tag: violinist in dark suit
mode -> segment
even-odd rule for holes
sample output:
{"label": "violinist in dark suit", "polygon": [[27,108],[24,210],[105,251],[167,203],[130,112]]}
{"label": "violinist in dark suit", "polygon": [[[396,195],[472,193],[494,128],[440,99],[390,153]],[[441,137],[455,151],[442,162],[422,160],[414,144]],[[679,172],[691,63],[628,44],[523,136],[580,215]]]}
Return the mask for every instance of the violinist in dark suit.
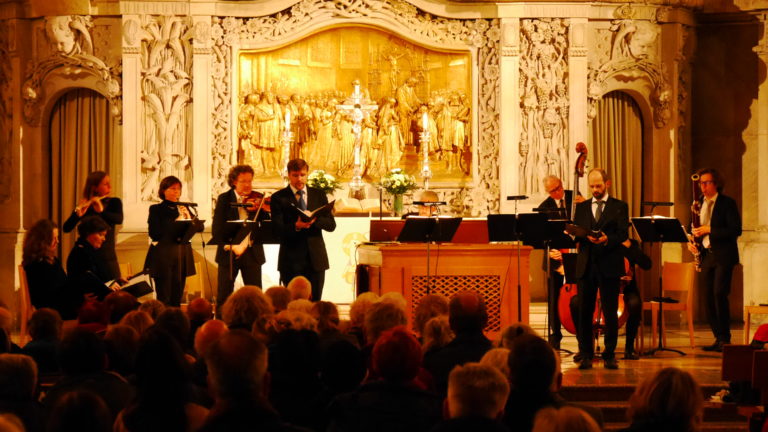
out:
{"label": "violinist in dark suit", "polygon": [[304,222],[299,218],[296,208],[314,210],[328,204],[327,196],[323,191],[306,186],[309,165],[302,159],[294,159],[288,162],[289,186],[276,192],[272,196],[271,204],[273,227],[275,233],[280,239],[278,266],[282,283],[287,285],[295,276],[305,276],[312,284],[312,301],[321,301],[325,271],[330,267],[322,234],[323,230],[331,232],[335,230],[337,224],[331,211],[320,211],[310,222]]}
{"label": "violinist in dark suit", "polygon": [[620,278],[625,275],[623,243],[628,237],[628,204],[610,196],[607,192],[611,182],[607,173],[603,169],[595,168],[588,173],[588,183],[593,198],[577,205],[573,223],[583,229],[575,237],[578,248],[576,275],[578,284],[580,302],[579,307],[580,312],[577,321],[577,336],[581,358],[580,369],[591,369],[594,352],[592,333],[592,321],[598,289],[600,293],[602,310],[605,318],[604,350],[602,355],[606,369],[618,369],[618,364],[614,356],[618,333],[618,319],[617,315]]}
{"label": "violinist in dark suit", "polygon": [[105,241],[96,253],[102,256],[109,270],[111,279],[119,279],[121,275],[115,248],[116,242],[116,235],[115,226],[123,223],[123,209],[121,200],[116,197],[110,197],[111,189],[110,177],[105,171],[96,171],[89,174],[85,183],[80,201],[70,216],[63,224],[63,232],[70,233],[84,217],[91,216],[96,216],[100,218],[108,225],[108,229]]}
{"label": "violinist in dark suit", "polygon": [[99,300],[103,300],[110,292],[119,290],[121,281],[113,278],[113,274],[107,261],[98,251],[106,241],[109,225],[100,217],[94,215],[84,217],[77,226],[79,236],[67,260],[67,272],[70,283],[88,297],[95,297]]}
{"label": "violinist in dark suit", "polygon": [[193,222],[193,212],[185,205],[177,203],[181,197],[182,189],[181,181],[176,176],[169,176],[162,179],[159,186],[159,195],[163,202],[153,205],[149,207],[148,225],[149,235],[152,241],[147,257],[147,267],[155,283],[157,299],[167,305],[180,307],[180,305],[187,276],[195,275],[193,251],[190,242],[182,239],[170,237],[180,233],[172,227],[175,221],[182,220]]}
{"label": "violinist in dark suit", "polygon": [[[550,250],[549,257],[549,269],[548,318],[551,330],[549,341],[553,348],[559,349],[562,338],[561,323],[558,310],[559,293],[564,281],[564,275],[558,271],[563,261],[560,250]],[[550,175],[544,178],[544,187],[549,196],[538,206],[540,211],[546,211],[548,219],[565,219],[570,220],[570,210],[572,202],[573,190],[564,190],[562,182],[558,177]],[[577,203],[583,202],[584,198],[578,195]],[[547,265],[545,258],[544,268],[546,271]]]}
{"label": "violinist in dark suit", "polygon": [[[263,245],[248,235],[237,235],[243,232],[233,231],[227,221],[238,220],[255,219],[258,209],[252,198],[253,193],[252,182],[254,174],[252,167],[245,165],[236,165],[231,168],[228,177],[228,183],[231,189],[219,195],[216,202],[212,225],[212,237],[217,245],[216,261],[218,265],[218,290],[217,301],[218,305],[223,305],[233,290],[236,277],[240,271],[244,285],[262,286],[262,274],[261,267],[265,260]],[[255,204],[249,207],[233,207],[233,203],[246,203],[247,201]]]}
{"label": "violinist in dark suit", "polygon": [[[715,341],[712,345],[704,347],[703,350],[722,352],[723,346],[731,342],[729,301],[728,296],[730,292],[732,275],[734,266],[739,263],[739,255],[737,241],[742,232],[741,220],[735,200],[723,194],[724,180],[716,170],[708,168],[699,171],[699,186],[702,193],[700,212],[700,227],[692,229],[693,236],[702,240],[702,248],[699,252],[701,265],[701,278],[704,282],[707,316]],[[689,243],[689,248],[693,252],[697,249]]]}

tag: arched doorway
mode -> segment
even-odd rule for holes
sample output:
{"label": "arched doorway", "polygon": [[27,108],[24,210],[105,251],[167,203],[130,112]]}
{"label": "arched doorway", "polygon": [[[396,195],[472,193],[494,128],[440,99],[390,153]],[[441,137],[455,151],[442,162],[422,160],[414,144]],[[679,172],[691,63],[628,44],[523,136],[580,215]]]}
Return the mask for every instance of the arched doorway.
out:
{"label": "arched doorway", "polygon": [[589,147],[592,153],[593,167],[604,168],[612,178],[612,185],[609,190],[609,194],[628,203],[631,216],[639,216],[641,209],[643,177],[643,120],[641,111],[639,106],[629,94],[619,91],[615,91],[605,94],[597,105],[597,114],[591,123]]}
{"label": "arched doorway", "polygon": [[[51,111],[49,127],[50,161],[50,200],[51,218],[61,226],[70,215],[82,194],[82,188],[88,173],[98,170],[107,171],[112,177],[113,193],[120,192],[114,188],[119,184],[116,177],[120,169],[119,134],[117,123],[110,112],[108,100],[96,91],[83,88],[77,88],[64,93],[55,103]],[[76,237],[76,231],[71,233],[61,235],[60,252],[64,264]]]}

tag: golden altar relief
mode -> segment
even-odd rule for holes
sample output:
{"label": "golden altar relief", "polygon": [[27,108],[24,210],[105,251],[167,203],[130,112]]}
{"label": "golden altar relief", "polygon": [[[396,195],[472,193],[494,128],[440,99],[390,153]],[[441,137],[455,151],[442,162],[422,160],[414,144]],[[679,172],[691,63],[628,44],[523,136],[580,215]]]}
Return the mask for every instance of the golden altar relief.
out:
{"label": "golden altar relief", "polygon": [[[239,106],[237,122],[238,161],[252,166],[260,180],[276,180],[280,177],[285,150],[283,139],[287,124],[292,138],[288,148],[289,158],[301,157],[309,163],[311,169],[321,169],[347,181],[353,175],[355,135],[352,128],[360,127],[360,161],[364,180],[376,182],[388,171],[399,166],[417,177],[426,156],[433,173],[432,181],[454,183],[468,179],[472,162],[472,137],[471,86],[472,57],[469,51],[442,51],[423,47],[382,30],[364,26],[325,29],[289,45],[269,50],[242,50],[238,57],[239,79],[237,86]],[[351,111],[340,106],[353,94],[355,79],[367,103],[362,120],[353,118]]]}

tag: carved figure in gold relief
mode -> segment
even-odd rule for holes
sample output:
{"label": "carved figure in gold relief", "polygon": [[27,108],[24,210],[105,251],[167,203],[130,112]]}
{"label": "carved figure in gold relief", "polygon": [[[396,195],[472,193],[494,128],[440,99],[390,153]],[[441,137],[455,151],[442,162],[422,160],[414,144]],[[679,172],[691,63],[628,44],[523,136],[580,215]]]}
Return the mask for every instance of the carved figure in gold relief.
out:
{"label": "carved figure in gold relief", "polygon": [[406,145],[416,144],[412,140],[411,136],[407,132],[410,128],[411,119],[421,103],[416,93],[415,87],[417,83],[416,77],[410,77],[397,89],[396,93],[397,109],[400,119],[401,131],[407,138]]}
{"label": "carved figure in gold relief", "polygon": [[275,103],[274,96],[271,92],[265,92],[255,111],[255,122],[257,126],[258,138],[261,150],[261,162],[260,171],[266,174],[275,172],[280,156],[281,145],[280,140],[280,125],[281,121],[279,117],[280,113],[279,108]]}
{"label": "carved figure in gold relief", "polygon": [[397,167],[403,152],[405,144],[400,127],[400,118],[395,106],[396,99],[392,98],[388,98],[379,112],[378,123],[378,137],[380,148],[382,152],[381,160],[385,172]]}
{"label": "carved figure in gold relief", "polygon": [[238,114],[238,136],[241,149],[243,153],[244,163],[250,165],[256,165],[256,161],[260,158],[260,153],[257,130],[254,123],[256,107],[259,102],[259,95],[255,93],[251,93],[246,98],[246,103],[242,105]]}

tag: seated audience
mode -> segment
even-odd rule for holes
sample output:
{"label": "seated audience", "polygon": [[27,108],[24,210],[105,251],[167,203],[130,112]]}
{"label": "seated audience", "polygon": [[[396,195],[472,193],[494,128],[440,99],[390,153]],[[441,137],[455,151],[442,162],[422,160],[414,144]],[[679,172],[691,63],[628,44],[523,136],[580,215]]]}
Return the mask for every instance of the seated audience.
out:
{"label": "seated audience", "polygon": [[286,310],[293,311],[297,311],[309,314],[311,313],[313,303],[311,301],[304,299],[298,299],[290,301],[288,305]]}
{"label": "seated audience", "polygon": [[[528,432],[532,430],[534,417],[540,408],[549,407],[559,407],[567,405],[576,406],[562,399],[557,393],[560,389],[562,381],[562,374],[560,370],[560,362],[555,351],[547,341],[540,337],[528,334],[524,334],[517,337],[511,347],[509,356],[510,384],[510,392],[504,412],[504,422],[510,430]],[[602,415],[601,410],[584,406],[576,407],[583,409],[602,427]]]}
{"label": "seated audience", "polygon": [[391,303],[399,307],[407,317],[409,310],[408,303],[401,293],[391,291],[384,294],[380,297],[380,302],[386,302]]}
{"label": "seated audience", "polygon": [[139,346],[140,334],[132,327],[122,324],[117,324],[109,327],[106,332],[104,339],[107,354],[108,364],[108,370],[116,373],[127,379],[133,376],[135,369],[135,362],[136,356]]}
{"label": "seated audience", "polygon": [[449,325],[456,337],[444,347],[425,353],[424,358],[424,366],[433,376],[437,391],[441,394],[446,394],[448,376],[453,367],[469,362],[478,362],[487,351],[492,348],[492,344],[482,332],[487,323],[488,317],[484,300],[480,294],[466,291],[457,294],[449,301]]}
{"label": "seated audience", "polygon": [[499,347],[510,349],[516,338],[522,335],[526,334],[528,335],[539,336],[537,332],[533,328],[527,324],[523,323],[514,323],[506,328],[501,332],[499,343]]}
{"label": "seated audience", "polygon": [[421,359],[421,348],[417,339],[402,325],[382,333],[373,348],[372,355],[372,369],[380,379],[363,384],[356,391],[338,396],[328,408],[329,432],[362,431],[391,431],[404,432],[428,430],[441,420],[442,400],[438,395],[427,392],[418,387],[414,382],[420,369]]}
{"label": "seated audience", "polygon": [[320,348],[321,356],[324,356],[327,349],[330,345],[340,340],[344,340],[357,345],[357,340],[354,336],[342,333],[339,329],[340,321],[338,310],[334,303],[326,301],[318,301],[313,304],[310,314],[317,322],[317,329],[320,339]]}
{"label": "seated audience", "polygon": [[276,315],[278,313],[288,308],[288,303],[292,300],[292,296],[290,291],[286,287],[280,286],[273,286],[266,290],[265,294],[270,300],[273,306],[273,310]]}
{"label": "seated audience", "polygon": [[116,291],[109,294],[104,298],[104,302],[109,314],[109,324],[117,324],[127,313],[138,309],[139,303],[136,297],[124,291]]}
{"label": "seated audience", "polygon": [[381,301],[372,305],[366,314],[364,324],[367,346],[372,347],[376,342],[381,334],[385,331],[393,328],[397,326],[403,326],[407,325],[407,316],[403,310],[393,303]]}
{"label": "seated audience", "polygon": [[311,283],[306,277],[302,276],[296,276],[288,283],[287,288],[290,291],[292,300],[296,300],[300,299],[311,300]]}
{"label": "seated audience", "polygon": [[67,276],[58,257],[58,241],[59,230],[53,222],[45,218],[36,222],[24,235],[22,261],[29,289],[29,294],[32,305],[36,308],[50,308],[58,311],[64,319],[72,319],[76,317],[78,307],[83,301],[82,292],[69,284]]}
{"label": "seated audience", "polygon": [[266,327],[267,323],[273,314],[273,309],[268,299],[258,287],[246,285],[234,292],[227,300],[222,307],[222,319],[231,330],[240,329],[250,332],[255,327],[266,333]]}
{"label": "seated audience", "polygon": [[154,299],[150,299],[143,302],[139,307],[138,311],[143,311],[149,314],[153,321],[154,321],[165,308],[165,304],[158,300]]}
{"label": "seated audience", "polygon": [[194,431],[200,428],[208,412],[205,408],[192,402],[191,389],[189,378],[189,364],[186,360],[181,346],[173,336],[158,327],[152,327],[142,338],[136,358],[136,397],[119,415],[116,421],[114,430],[118,432],[158,430],[156,431]]}
{"label": "seated audience", "polygon": [[39,376],[57,374],[59,370],[57,354],[62,334],[62,327],[63,323],[61,318],[56,310],[48,308],[43,308],[35,311],[29,319],[29,333],[32,340],[23,347],[22,353],[28,355],[34,359],[37,365]]}
{"label": "seated audience", "polygon": [[210,319],[213,319],[213,306],[206,298],[199,297],[188,303],[186,311],[190,324],[190,333],[193,338],[197,330],[197,329]]}
{"label": "seated audience", "polygon": [[85,330],[101,335],[103,335],[107,327],[109,318],[107,308],[102,302],[92,299],[84,302],[78,312],[78,320],[77,328]]}
{"label": "seated audience", "polygon": [[500,421],[509,391],[509,385],[505,376],[496,368],[475,363],[469,363],[454,368],[449,375],[448,389],[446,402],[449,419],[442,422],[432,429],[433,432],[466,431],[496,431],[503,432],[508,430]]}
{"label": "seated audience", "polygon": [[86,432],[112,432],[112,416],[104,401],[93,392],[81,390],[74,390],[64,394],[56,403],[51,410],[46,432],[69,432],[73,431]]}
{"label": "seated audience", "polygon": [[437,316],[426,322],[421,331],[422,341],[422,348],[425,353],[437,350],[445,346],[453,340],[455,336],[450,327],[448,316],[444,315],[445,316]]}
{"label": "seated audience", "polygon": [[704,401],[702,391],[695,379],[687,372],[672,366],[661,370],[638,385],[630,399],[630,405],[627,413],[631,426],[623,431],[627,432],[647,432],[698,431],[702,420]]}
{"label": "seated audience", "polygon": [[367,369],[365,359],[361,351],[354,343],[344,340],[339,340],[330,344],[321,358],[320,373],[321,389],[312,405],[313,411],[319,414],[313,426],[313,430],[323,431],[327,429],[329,419],[326,410],[331,401],[340,394],[354,391],[360,384],[365,377]]}
{"label": "seated audience", "polygon": [[176,340],[185,352],[191,352],[193,344],[192,336],[190,332],[191,325],[187,316],[179,307],[166,307],[157,318],[153,327],[162,329]]}
{"label": "seated audience", "polygon": [[45,423],[45,413],[43,407],[37,400],[36,390],[38,377],[36,364],[31,357],[19,354],[0,354],[0,412],[13,414],[21,420],[27,432],[43,432]]}
{"label": "seated audience", "polygon": [[120,324],[126,325],[133,328],[140,336],[150,327],[154,324],[154,320],[148,312],[140,310],[135,310],[128,313],[121,319]]}
{"label": "seated audience", "polygon": [[509,365],[509,360],[510,350],[505,348],[493,348],[487,352],[482,358],[480,362],[481,364],[494,367],[500,371],[505,377],[509,378],[510,374]]}
{"label": "seated audience", "polygon": [[430,319],[440,316],[448,316],[448,299],[444,296],[440,294],[428,294],[421,299],[415,309],[414,316],[414,327],[418,335],[423,338],[424,327]]}
{"label": "seated audience", "polygon": [[14,316],[8,308],[4,306],[0,306],[0,329],[4,330],[8,338],[10,349],[5,352],[14,353],[21,353],[21,348],[11,339],[10,335],[12,334],[14,322]]}
{"label": "seated audience", "polygon": [[233,432],[257,430],[275,432],[305,431],[304,430],[282,422],[280,418],[267,400],[267,386],[265,382],[268,355],[266,346],[247,332],[240,330],[234,330],[227,333],[213,343],[206,354],[206,362],[210,377],[211,389],[216,402],[209,413],[200,432]]}
{"label": "seated audience", "polygon": [[[226,325],[223,321],[214,319],[208,321],[199,328],[194,337],[195,362],[192,366],[191,373],[191,382],[199,388],[205,390],[208,388],[208,373],[205,361],[205,356],[210,346],[217,340],[229,331]],[[213,402],[208,394],[207,399],[201,400],[201,404],[207,407],[211,406]],[[207,395],[208,391],[203,393]]]}
{"label": "seated audience", "polygon": [[48,391],[41,402],[50,410],[64,394],[76,390],[86,390],[91,391],[101,397],[109,408],[112,421],[133,397],[133,389],[123,377],[105,370],[107,361],[105,343],[93,332],[77,328],[66,334],[61,343],[59,353],[59,362],[63,375]]}
{"label": "seated audience", "polygon": [[15,415],[11,413],[6,412],[4,413],[0,413],[0,431],[5,432],[25,432],[24,426],[21,420]]}
{"label": "seated audience", "polygon": [[533,432],[600,432],[601,428],[597,424],[594,419],[581,409],[570,406],[564,406],[559,408],[549,407],[542,408],[536,415],[533,428]]}
{"label": "seated audience", "polygon": [[358,341],[358,346],[362,347],[366,345],[364,325],[365,317],[368,311],[373,305],[379,301],[379,296],[372,292],[366,292],[359,295],[351,305],[349,310],[350,320],[347,333],[355,337]]}

